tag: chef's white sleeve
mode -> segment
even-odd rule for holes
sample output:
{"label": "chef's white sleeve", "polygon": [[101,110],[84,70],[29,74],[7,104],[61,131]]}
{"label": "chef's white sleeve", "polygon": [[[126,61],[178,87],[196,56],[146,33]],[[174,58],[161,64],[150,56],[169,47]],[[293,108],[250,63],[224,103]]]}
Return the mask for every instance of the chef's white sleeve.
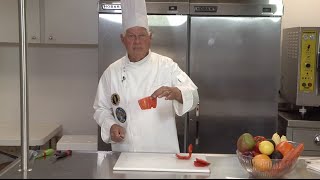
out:
{"label": "chef's white sleeve", "polygon": [[175,111],[178,116],[181,116],[187,112],[192,110],[196,107],[199,102],[199,97],[197,87],[192,81],[188,75],[180,69],[176,63],[174,63],[173,68],[172,74],[173,76],[173,82],[174,86],[178,88],[181,91],[183,102],[182,104],[175,100],[173,103]]}
{"label": "chef's white sleeve", "polygon": [[93,107],[95,111],[94,116],[94,118],[98,124],[101,128],[101,137],[103,141],[107,143],[111,143],[110,133],[110,129],[113,124],[116,124],[112,111],[111,98],[111,89],[110,83],[111,83],[109,71],[107,69],[101,77],[99,81],[99,82],[95,99]]}

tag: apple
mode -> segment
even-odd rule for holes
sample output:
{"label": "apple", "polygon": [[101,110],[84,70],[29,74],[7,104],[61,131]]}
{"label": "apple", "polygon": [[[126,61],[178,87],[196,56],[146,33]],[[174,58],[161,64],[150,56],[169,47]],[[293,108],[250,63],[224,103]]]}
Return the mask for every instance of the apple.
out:
{"label": "apple", "polygon": [[261,153],[259,149],[259,144],[263,141],[257,141],[253,150],[257,153],[261,154],[259,153]]}
{"label": "apple", "polygon": [[260,140],[260,142],[265,140],[267,139],[263,136],[255,136],[254,139],[255,142],[259,142]]}

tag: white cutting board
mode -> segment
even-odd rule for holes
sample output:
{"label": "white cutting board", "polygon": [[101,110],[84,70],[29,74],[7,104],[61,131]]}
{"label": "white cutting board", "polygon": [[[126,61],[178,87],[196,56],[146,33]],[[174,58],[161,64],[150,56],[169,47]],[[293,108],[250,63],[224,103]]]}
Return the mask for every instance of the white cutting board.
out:
{"label": "white cutting board", "polygon": [[183,160],[179,159],[173,154],[151,153],[132,153],[122,152],[119,157],[113,169],[115,171],[154,171],[177,172],[185,172],[206,173],[210,173],[209,166],[205,167],[195,167],[193,163],[196,158],[200,158],[206,161],[206,157],[203,155],[194,155],[188,160]]}

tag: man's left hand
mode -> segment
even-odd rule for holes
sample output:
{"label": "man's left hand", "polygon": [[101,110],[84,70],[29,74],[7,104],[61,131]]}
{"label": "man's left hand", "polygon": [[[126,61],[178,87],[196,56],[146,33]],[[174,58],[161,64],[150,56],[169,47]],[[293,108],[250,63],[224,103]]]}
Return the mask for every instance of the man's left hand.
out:
{"label": "man's left hand", "polygon": [[160,98],[165,97],[166,100],[176,100],[182,104],[183,104],[183,101],[181,91],[176,87],[171,87],[163,86],[161,87],[154,92],[151,96],[151,97],[156,98]]}

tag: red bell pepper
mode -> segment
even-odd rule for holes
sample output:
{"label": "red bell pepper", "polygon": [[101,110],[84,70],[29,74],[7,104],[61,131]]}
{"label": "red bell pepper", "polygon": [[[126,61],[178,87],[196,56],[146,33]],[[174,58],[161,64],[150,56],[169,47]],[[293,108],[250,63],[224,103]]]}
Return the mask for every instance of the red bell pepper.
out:
{"label": "red bell pepper", "polygon": [[143,98],[139,100],[138,101],[140,108],[143,110],[154,108],[156,108],[157,104],[157,98],[154,98],[150,96]]}

